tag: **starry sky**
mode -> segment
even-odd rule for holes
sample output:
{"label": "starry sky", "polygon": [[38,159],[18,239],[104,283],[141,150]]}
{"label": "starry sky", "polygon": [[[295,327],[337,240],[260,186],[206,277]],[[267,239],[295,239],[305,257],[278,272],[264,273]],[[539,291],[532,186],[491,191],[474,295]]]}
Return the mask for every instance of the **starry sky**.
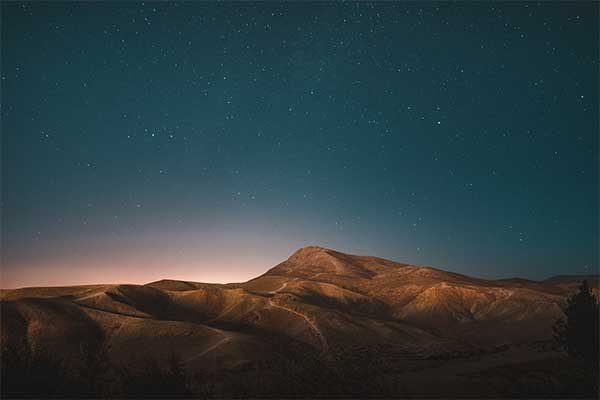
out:
{"label": "starry sky", "polygon": [[494,3],[390,3],[250,3],[41,3],[2,2],[1,61],[2,127],[2,287],[120,282],[143,283],[163,278],[213,282],[243,281],[261,274],[303,245],[318,245],[356,254],[367,254],[489,278],[522,277],[540,280],[556,274],[588,274],[598,270],[598,2]]}

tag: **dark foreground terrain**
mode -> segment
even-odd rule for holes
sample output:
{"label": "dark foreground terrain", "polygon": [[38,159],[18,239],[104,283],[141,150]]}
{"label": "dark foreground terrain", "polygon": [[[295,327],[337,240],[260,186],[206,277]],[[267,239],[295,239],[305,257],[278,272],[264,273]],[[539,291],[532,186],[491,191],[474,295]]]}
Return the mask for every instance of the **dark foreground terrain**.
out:
{"label": "dark foreground terrain", "polygon": [[[349,255],[318,247],[305,247],[263,275],[244,283],[226,285],[164,280],[143,285],[99,285],[5,290],[1,291],[2,353],[2,397],[356,397],[594,397],[594,376],[582,362],[559,349],[553,337],[553,324],[562,317],[567,300],[584,278],[563,276],[539,282],[521,279],[483,280],[432,268],[402,264],[379,258]],[[597,292],[598,276],[585,277]]]}

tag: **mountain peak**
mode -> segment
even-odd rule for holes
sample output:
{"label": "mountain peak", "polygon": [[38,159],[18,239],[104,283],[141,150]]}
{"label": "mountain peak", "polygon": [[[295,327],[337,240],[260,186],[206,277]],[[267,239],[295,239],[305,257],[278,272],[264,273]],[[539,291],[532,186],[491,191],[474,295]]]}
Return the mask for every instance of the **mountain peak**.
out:
{"label": "mountain peak", "polygon": [[332,250],[322,247],[314,245],[309,245],[311,246],[305,246],[300,248],[293,253],[289,258],[302,257],[304,257],[328,251],[332,251]]}
{"label": "mountain peak", "polygon": [[360,278],[369,277],[371,274],[358,260],[359,257],[346,254],[322,247],[318,246],[307,246],[299,249],[295,252],[285,261],[276,266],[266,273],[270,275],[286,275],[309,279],[326,274],[333,275]]}

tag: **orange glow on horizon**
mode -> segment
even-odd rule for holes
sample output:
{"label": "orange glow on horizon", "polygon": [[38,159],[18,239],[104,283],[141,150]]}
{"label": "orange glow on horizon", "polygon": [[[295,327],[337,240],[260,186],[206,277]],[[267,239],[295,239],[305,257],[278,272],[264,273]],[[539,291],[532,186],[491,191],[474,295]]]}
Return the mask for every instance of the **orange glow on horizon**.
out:
{"label": "orange glow on horizon", "polygon": [[42,286],[62,286],[104,284],[144,284],[163,279],[169,279],[211,283],[223,283],[244,282],[260,275],[284,260],[304,243],[253,233],[238,232],[229,234],[203,233],[186,234],[182,233],[160,234],[152,233],[121,241],[104,240],[80,242],[57,248],[53,254],[34,254],[29,258],[8,263],[4,259],[0,268],[0,289]]}
{"label": "orange glow on horizon", "polygon": [[274,265],[265,264],[258,261],[249,262],[242,267],[231,263],[210,264],[210,269],[199,264],[168,266],[160,267],[156,265],[135,263],[105,266],[98,263],[88,264],[85,269],[72,264],[51,265],[53,264],[19,266],[11,269],[1,268],[0,273],[0,289],[13,289],[26,287],[69,286],[101,284],[145,284],[163,279],[167,279],[211,283],[230,283],[247,281],[265,272]]}

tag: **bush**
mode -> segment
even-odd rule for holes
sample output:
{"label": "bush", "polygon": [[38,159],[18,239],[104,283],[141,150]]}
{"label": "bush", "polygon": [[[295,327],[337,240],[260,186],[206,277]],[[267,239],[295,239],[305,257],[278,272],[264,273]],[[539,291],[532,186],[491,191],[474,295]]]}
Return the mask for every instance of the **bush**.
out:
{"label": "bush", "polygon": [[598,373],[600,369],[599,356],[599,351],[600,331],[599,327],[600,317],[600,309],[598,300],[591,291],[586,280],[584,280],[577,293],[569,298],[566,306],[563,310],[566,318],[557,321],[554,326],[555,338],[559,346],[564,350],[572,357],[582,360],[589,376],[590,386],[595,393],[598,393]]}

